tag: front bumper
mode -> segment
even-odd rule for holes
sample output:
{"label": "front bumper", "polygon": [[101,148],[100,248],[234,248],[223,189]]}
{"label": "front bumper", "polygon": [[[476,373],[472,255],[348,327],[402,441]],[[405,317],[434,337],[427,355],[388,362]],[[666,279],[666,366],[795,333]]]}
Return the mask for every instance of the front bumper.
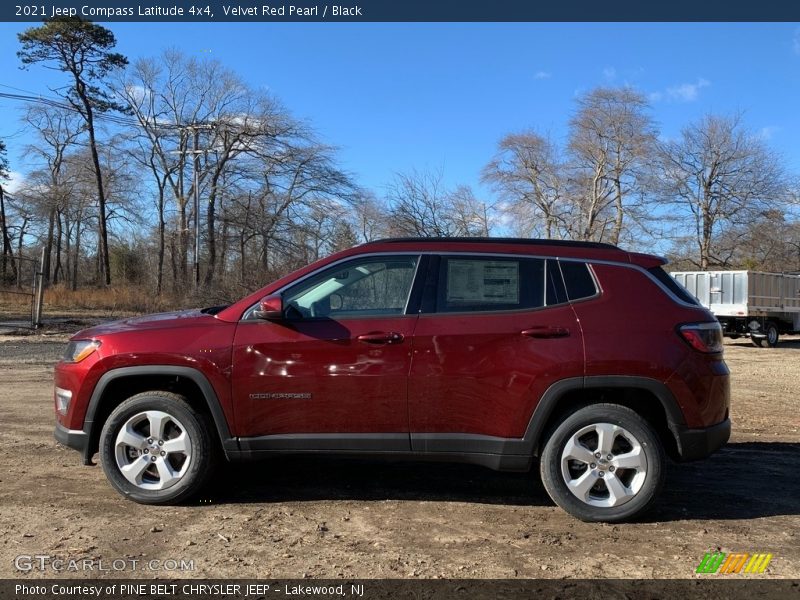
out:
{"label": "front bumper", "polygon": [[698,429],[680,428],[675,432],[678,449],[678,453],[680,461],[689,461],[702,459],[708,457],[726,444],[730,437],[731,431],[731,421],[727,417],[724,421],[710,427]]}
{"label": "front bumper", "polygon": [[55,439],[63,445],[81,452],[84,460],[84,464],[91,464],[91,457],[87,457],[87,451],[89,444],[89,435],[85,432],[81,430],[74,430],[68,429],[59,423],[57,423],[55,428],[54,435]]}

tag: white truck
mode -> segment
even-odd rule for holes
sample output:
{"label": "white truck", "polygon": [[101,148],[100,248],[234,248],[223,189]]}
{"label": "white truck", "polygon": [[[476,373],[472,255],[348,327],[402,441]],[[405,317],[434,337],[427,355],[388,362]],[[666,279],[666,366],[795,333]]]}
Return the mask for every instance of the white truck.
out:
{"label": "white truck", "polygon": [[681,284],[715,315],[721,324],[724,335],[733,338],[742,336],[750,337],[755,345],[773,347],[777,345],[780,334],[800,332],[800,275],[740,270],[736,271],[688,271],[671,273],[674,279]]}

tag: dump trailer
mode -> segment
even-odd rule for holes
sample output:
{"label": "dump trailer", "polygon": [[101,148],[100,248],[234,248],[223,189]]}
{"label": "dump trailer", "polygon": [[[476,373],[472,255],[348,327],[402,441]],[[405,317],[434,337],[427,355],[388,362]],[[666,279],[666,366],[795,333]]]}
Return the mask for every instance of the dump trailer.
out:
{"label": "dump trailer", "polygon": [[670,274],[715,315],[720,322],[724,335],[732,338],[749,337],[758,346],[776,347],[780,334],[800,332],[800,275],[741,270],[743,271],[696,271],[674,272]]}

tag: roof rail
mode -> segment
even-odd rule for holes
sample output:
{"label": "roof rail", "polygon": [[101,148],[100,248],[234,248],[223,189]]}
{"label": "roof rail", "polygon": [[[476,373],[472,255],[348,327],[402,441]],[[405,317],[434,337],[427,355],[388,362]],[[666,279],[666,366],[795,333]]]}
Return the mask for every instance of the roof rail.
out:
{"label": "roof rail", "polygon": [[584,248],[609,249],[619,250],[618,246],[612,244],[597,242],[546,239],[534,238],[492,237],[398,237],[374,240],[364,244],[416,242],[421,243],[486,243],[532,245],[537,246],[554,246]]}

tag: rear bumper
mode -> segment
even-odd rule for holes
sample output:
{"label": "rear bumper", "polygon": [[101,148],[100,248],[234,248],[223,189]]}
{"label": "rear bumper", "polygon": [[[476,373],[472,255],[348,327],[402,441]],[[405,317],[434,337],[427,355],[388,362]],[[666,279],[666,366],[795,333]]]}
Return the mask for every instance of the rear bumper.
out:
{"label": "rear bumper", "polygon": [[54,436],[57,441],[63,445],[79,451],[84,459],[84,464],[91,464],[86,455],[89,442],[89,435],[85,432],[81,430],[74,430],[68,429],[59,423],[57,423],[54,432]]}
{"label": "rear bumper", "polygon": [[679,428],[675,433],[678,449],[678,453],[680,461],[691,461],[706,458],[726,444],[730,437],[731,431],[731,420],[727,418],[723,421],[710,427],[698,429]]}

